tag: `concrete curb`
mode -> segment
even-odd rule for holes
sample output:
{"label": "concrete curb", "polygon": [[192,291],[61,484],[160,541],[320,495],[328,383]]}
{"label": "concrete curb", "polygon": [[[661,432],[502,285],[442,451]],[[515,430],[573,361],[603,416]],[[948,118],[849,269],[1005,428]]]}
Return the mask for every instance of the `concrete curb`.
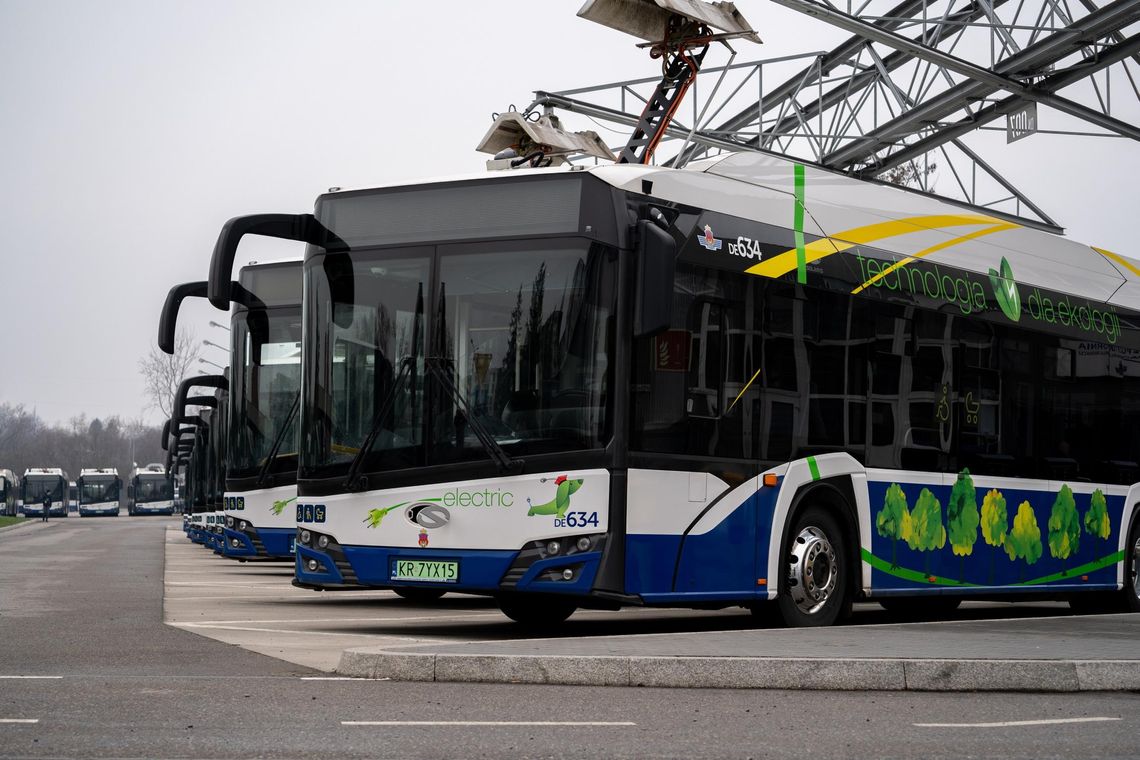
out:
{"label": "concrete curb", "polygon": [[1038,692],[1123,691],[1140,690],[1140,660],[1091,661],[1069,660],[998,660],[714,657],[673,657],[444,654],[388,652],[378,648],[356,648],[343,651],[336,673],[351,677],[415,681],[506,683],[684,688],[731,688],[807,690],[1015,691]]}

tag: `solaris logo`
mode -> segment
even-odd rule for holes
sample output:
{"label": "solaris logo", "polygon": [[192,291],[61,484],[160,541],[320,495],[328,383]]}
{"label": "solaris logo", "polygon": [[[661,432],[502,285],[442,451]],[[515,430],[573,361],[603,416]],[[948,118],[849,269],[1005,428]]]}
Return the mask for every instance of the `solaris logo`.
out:
{"label": "solaris logo", "polygon": [[1021,314],[1021,304],[1019,292],[1009,264],[1006,258],[1002,257],[1000,264],[1000,272],[991,268],[988,272],[996,300],[1003,313],[1012,321],[1019,321]]}

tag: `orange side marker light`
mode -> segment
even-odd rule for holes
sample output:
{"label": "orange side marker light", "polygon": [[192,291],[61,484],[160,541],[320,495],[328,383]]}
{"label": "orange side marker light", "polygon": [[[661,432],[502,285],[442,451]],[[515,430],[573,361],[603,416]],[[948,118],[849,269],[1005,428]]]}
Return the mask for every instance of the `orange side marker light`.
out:
{"label": "orange side marker light", "polygon": [[775,487],[778,483],[778,476],[772,473],[768,473],[763,476],[763,486],[768,487]]}

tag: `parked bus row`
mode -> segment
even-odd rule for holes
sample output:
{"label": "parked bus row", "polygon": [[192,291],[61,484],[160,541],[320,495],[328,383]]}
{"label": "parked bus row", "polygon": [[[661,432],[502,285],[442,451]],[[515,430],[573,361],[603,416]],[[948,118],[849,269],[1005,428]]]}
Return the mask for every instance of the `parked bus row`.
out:
{"label": "parked bus row", "polygon": [[[506,616],[523,623],[555,625],[579,608],[742,606],[794,626],[835,624],[861,599],[904,610],[950,610],[964,599],[1067,599],[1079,606],[1140,611],[1140,264],[1014,220],[761,153],[739,153],[676,169],[636,165],[518,169],[453,180],[322,193],[312,213],[238,216],[222,228],[207,279],[171,289],[159,338],[169,347],[180,302],[200,296],[230,313],[232,343],[228,373],[187,379],[165,438],[170,468],[185,473],[190,538],[230,558],[294,558],[295,585],[313,589],[390,589],[420,599],[455,591],[493,596]],[[304,243],[304,260],[245,266],[234,283],[230,274],[241,238],[250,233]]]}
{"label": "parked bus row", "polygon": [[126,487],[115,468],[97,468],[83,469],[76,481],[70,481],[66,472],[59,468],[28,468],[20,478],[10,470],[0,468],[0,513],[11,516],[42,517],[46,505],[49,517],[66,517],[70,512],[83,516],[119,516],[124,506],[129,515],[159,514],[172,515],[175,509],[172,481],[162,464],[156,463],[133,469]]}

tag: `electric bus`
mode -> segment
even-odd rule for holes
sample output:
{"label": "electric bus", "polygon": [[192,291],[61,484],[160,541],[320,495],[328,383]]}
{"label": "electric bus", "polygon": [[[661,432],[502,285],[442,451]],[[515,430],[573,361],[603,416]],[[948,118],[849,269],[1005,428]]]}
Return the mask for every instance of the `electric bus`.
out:
{"label": "electric bus", "polygon": [[77,509],[80,517],[106,515],[119,517],[122,486],[122,481],[115,468],[98,468],[96,469],[83,469],[76,482],[77,494]]}
{"label": "electric bus", "polygon": [[20,491],[23,504],[22,510],[25,516],[43,516],[45,494],[51,497],[49,517],[66,517],[69,482],[61,468],[27,468],[23,476]]}
{"label": "electric bus", "polygon": [[10,469],[0,469],[0,515],[9,516],[17,516],[19,500],[19,479]]}
{"label": "electric bus", "polygon": [[132,470],[128,490],[128,515],[173,515],[175,507],[172,478],[161,463],[154,463],[141,467],[136,467]]}
{"label": "electric bus", "polygon": [[[228,414],[223,528],[225,556],[238,559],[263,558],[292,560],[296,532],[295,507],[296,496],[297,436],[301,355],[301,260],[253,264],[242,267],[232,299],[231,334],[231,377]],[[231,273],[224,271],[228,285]]]}
{"label": "electric bus", "polygon": [[793,625],[827,625],[845,618],[856,599],[902,609],[953,609],[963,598],[1060,598],[1137,611],[1140,481],[1140,264],[983,210],[858,180],[763,153],[740,153],[675,169],[628,165],[506,172],[463,180],[322,194],[312,215],[268,215],[230,220],[218,244],[232,251],[244,233],[306,241],[296,584],[454,590],[494,596],[505,614],[521,623],[554,624],[584,606],[746,607]]}

